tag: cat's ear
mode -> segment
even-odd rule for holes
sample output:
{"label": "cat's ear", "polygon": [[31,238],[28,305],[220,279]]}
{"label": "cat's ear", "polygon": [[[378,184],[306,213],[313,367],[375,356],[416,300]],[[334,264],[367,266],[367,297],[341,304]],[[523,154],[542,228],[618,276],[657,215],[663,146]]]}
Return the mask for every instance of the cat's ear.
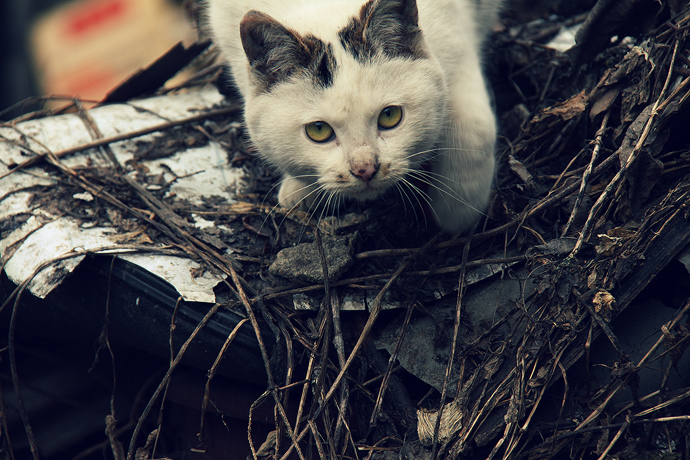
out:
{"label": "cat's ear", "polygon": [[268,15],[258,11],[253,10],[246,13],[240,24],[240,34],[243,47],[252,69],[256,73],[266,79],[265,83],[269,86],[286,79],[293,74],[297,67],[304,59],[304,51],[300,45],[300,41],[295,33],[289,30],[277,21]]}
{"label": "cat's ear", "polygon": [[287,28],[267,14],[253,10],[245,14],[240,24],[240,33],[243,47],[250,64],[252,72],[259,80],[262,86],[261,90],[267,90],[277,83],[285,81],[297,72],[307,71],[322,84],[327,84],[331,81],[334,62],[330,48],[316,38],[311,36],[303,37],[294,31]]}
{"label": "cat's ear", "polygon": [[421,52],[421,32],[418,25],[418,12],[416,0],[379,0],[374,2],[365,22],[365,38],[369,40],[375,48],[379,49],[385,54],[418,57]]}
{"label": "cat's ear", "polygon": [[423,43],[421,30],[418,25],[418,12],[416,0],[371,0],[361,7],[359,18],[353,18],[348,26],[341,30],[340,34],[341,44],[359,59],[371,58],[374,54],[379,53],[394,57],[422,58],[427,56]]}

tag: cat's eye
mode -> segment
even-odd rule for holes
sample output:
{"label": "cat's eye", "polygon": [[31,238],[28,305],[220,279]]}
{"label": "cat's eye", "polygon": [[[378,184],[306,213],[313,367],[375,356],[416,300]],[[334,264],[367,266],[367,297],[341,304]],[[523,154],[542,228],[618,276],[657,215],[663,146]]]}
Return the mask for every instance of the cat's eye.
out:
{"label": "cat's eye", "polygon": [[313,141],[319,143],[323,143],[327,142],[332,139],[334,135],[334,131],[332,127],[327,123],[322,121],[315,121],[317,122],[312,122],[305,125],[305,130],[308,137]]}
{"label": "cat's eye", "polygon": [[379,115],[378,120],[378,125],[380,129],[388,130],[396,127],[400,123],[402,119],[403,113],[402,107],[396,105],[392,105],[384,108]]}

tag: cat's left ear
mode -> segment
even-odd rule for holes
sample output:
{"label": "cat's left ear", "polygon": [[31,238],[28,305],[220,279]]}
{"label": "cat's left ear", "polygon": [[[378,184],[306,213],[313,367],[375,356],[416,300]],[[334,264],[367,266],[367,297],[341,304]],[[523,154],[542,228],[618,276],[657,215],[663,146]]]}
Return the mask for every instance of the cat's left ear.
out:
{"label": "cat's left ear", "polygon": [[427,55],[422,38],[422,34],[418,24],[418,10],[416,0],[371,0],[361,8],[359,17],[354,17],[348,25],[339,32],[342,45],[357,58],[362,59],[370,58],[377,53],[394,57],[423,58]]}
{"label": "cat's left ear", "polygon": [[386,54],[419,57],[423,52],[421,46],[421,32],[418,25],[418,10],[416,0],[378,0],[373,3],[368,16],[365,21],[365,37]]}

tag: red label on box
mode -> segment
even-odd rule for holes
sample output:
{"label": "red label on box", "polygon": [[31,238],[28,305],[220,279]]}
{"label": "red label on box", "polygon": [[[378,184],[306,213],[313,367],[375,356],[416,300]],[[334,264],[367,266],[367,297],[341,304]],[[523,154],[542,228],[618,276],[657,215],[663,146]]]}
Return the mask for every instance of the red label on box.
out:
{"label": "red label on box", "polygon": [[85,5],[81,5],[67,25],[67,34],[73,36],[77,36],[98,28],[107,23],[123,17],[128,5],[122,0],[106,0],[104,1],[98,1]]}

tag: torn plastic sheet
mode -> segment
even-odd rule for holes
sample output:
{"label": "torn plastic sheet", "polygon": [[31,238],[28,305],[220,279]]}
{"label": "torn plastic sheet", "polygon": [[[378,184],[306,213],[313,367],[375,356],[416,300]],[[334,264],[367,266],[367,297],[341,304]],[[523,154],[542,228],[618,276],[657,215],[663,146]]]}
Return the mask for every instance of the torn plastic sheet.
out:
{"label": "torn plastic sheet", "polygon": [[[537,288],[531,283],[524,283],[530,278],[524,268],[513,266],[512,275],[490,279],[478,290],[468,290],[462,300],[462,320],[458,349],[465,349],[483,334],[489,324],[496,324],[500,318],[506,318],[505,324],[496,330],[504,336],[506,342],[522,336],[522,326],[518,326],[518,320],[509,318],[508,308],[512,305],[519,305]],[[421,315],[413,319],[404,337],[397,358],[402,368],[442,393],[447,365],[446,357],[450,355],[450,344],[447,338],[451,336],[456,305],[434,308],[435,319],[427,315]],[[652,342],[657,340],[656,334],[677,314],[677,309],[667,307],[657,299],[643,299],[630,307],[634,314],[620,317],[615,324],[624,350],[630,350],[633,362],[639,361]],[[592,361],[602,365],[593,366],[592,375],[587,374],[586,381],[595,379],[603,386],[610,378],[610,372],[603,363],[615,362],[618,357],[617,352],[604,341],[592,350]],[[398,319],[384,327],[375,341],[376,347],[393,354],[399,340],[402,320]],[[640,371],[641,387],[640,394],[647,394],[659,387],[666,364],[651,366]],[[572,241],[568,237],[531,248],[532,253],[567,253]],[[686,387],[690,382],[690,377],[684,372],[673,372],[670,381],[678,388]],[[459,366],[455,366],[447,382],[448,393],[453,395],[459,381]],[[675,257],[690,274],[690,245]],[[491,374],[500,364],[495,357],[482,364],[483,373]],[[689,358],[684,355],[682,363],[676,364],[675,369],[687,369]],[[422,414],[426,419],[420,423],[435,419],[438,413]],[[445,335],[439,329],[439,324],[447,324],[446,339],[438,340]],[[631,396],[626,392],[615,400],[622,401]]]}
{"label": "torn plastic sheet", "polygon": [[[62,216],[33,204],[35,197],[56,183],[48,169],[36,166],[8,174],[12,165],[21,164],[33,155],[49,152],[60,152],[90,143],[94,140],[86,120],[76,114],[65,114],[0,127],[0,219],[14,230],[0,242],[0,260],[9,279],[17,285],[29,281],[28,290],[39,298],[45,298],[77,266],[88,252],[118,253],[118,248],[127,249],[115,228],[89,226],[74,218]],[[231,192],[247,178],[243,170],[229,167],[227,157],[220,144],[210,141],[206,146],[184,149],[168,158],[138,162],[152,174],[175,180],[168,193],[197,204],[209,197],[222,197],[232,203]],[[207,88],[189,93],[155,97],[129,103],[103,106],[88,111],[88,116],[103,138],[135,132],[194,116],[222,103],[224,99],[215,89]],[[214,287],[224,279],[223,273],[200,269],[200,264],[187,258],[158,254],[127,253],[119,256],[159,276],[173,285],[185,300],[197,302],[215,302]],[[163,131],[108,144],[119,164],[124,165],[133,158],[139,143],[170,135]],[[110,165],[99,149],[90,149],[61,159],[70,169],[89,166]],[[78,194],[74,200],[89,199],[87,194]]]}
{"label": "torn plastic sheet", "polygon": [[[452,336],[452,329],[444,332],[439,329],[439,324],[453,325],[457,305],[451,303],[444,306],[435,306],[434,311],[435,318],[425,315],[414,318],[404,337],[397,358],[402,367],[418,378],[441,392],[443,388],[451,342],[446,338]],[[461,327],[459,349],[466,347],[484,332],[487,324],[494,324],[501,318],[505,318],[513,302],[519,302],[523,295],[521,284],[526,275],[523,268],[517,266],[513,275],[487,279],[482,288],[468,290],[462,300],[463,319]],[[375,341],[376,347],[391,353],[396,349],[397,343],[401,339],[400,334],[402,317],[384,327]],[[455,365],[448,381],[449,394],[453,395],[458,383],[460,368]],[[514,321],[508,320],[498,331],[506,336],[516,332]],[[484,367],[484,372],[490,373],[493,367],[497,368],[499,363],[487,363]],[[446,333],[451,334],[442,340],[438,340]]]}

